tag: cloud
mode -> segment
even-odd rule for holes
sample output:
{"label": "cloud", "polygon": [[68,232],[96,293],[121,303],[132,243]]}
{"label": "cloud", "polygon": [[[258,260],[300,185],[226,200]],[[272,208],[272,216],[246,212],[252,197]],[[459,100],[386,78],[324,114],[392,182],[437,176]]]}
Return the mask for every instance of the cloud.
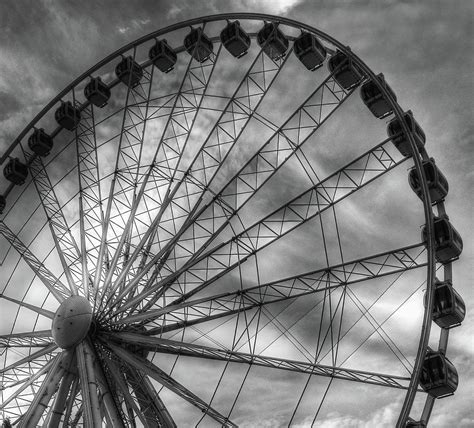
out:
{"label": "cloud", "polygon": [[[383,427],[394,426],[398,415],[397,413],[399,405],[399,402],[369,411],[366,415],[359,417],[344,416],[337,413],[338,412],[330,413],[325,419],[319,420],[317,422],[319,426],[327,428],[362,428]],[[299,428],[310,427],[312,420],[308,419],[303,424],[294,426]]]}
{"label": "cloud", "polygon": [[302,0],[242,0],[242,6],[248,10],[258,8],[268,13],[276,14],[283,14],[287,13],[296,6],[300,3],[302,3]]}

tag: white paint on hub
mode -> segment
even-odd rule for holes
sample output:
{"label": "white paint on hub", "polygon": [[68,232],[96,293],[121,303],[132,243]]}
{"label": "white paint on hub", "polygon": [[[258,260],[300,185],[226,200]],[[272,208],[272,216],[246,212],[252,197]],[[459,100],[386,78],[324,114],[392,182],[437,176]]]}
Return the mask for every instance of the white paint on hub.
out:
{"label": "white paint on hub", "polygon": [[80,343],[86,336],[90,328],[92,317],[92,310],[89,302],[85,297],[79,296],[72,296],[62,302],[55,314],[52,324],[52,333],[55,343],[60,347],[64,349],[71,348]]}

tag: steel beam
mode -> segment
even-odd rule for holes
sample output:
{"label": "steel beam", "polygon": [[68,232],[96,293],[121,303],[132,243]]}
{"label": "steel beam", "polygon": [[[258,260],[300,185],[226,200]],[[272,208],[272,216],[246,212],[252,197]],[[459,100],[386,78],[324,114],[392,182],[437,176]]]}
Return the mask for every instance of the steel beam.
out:
{"label": "steel beam", "polygon": [[0,220],[0,232],[8,241],[43,283],[55,298],[60,302],[71,296],[71,291],[51,272],[44,266],[28,248],[8,227],[4,222]]}
{"label": "steel beam", "polygon": [[120,324],[145,323],[161,318],[166,319],[166,323],[148,331],[148,335],[157,332],[169,331],[173,324],[177,328],[219,317],[231,315],[260,306],[308,295],[327,291],[332,289],[410,270],[426,266],[426,262],[417,260],[425,251],[425,245],[417,244],[351,261],[251,287],[204,298],[180,303],[159,309],[152,309],[127,316],[112,323],[116,325]]}
{"label": "steel beam", "polygon": [[[205,288],[224,275],[257,253],[299,226],[322,213],[350,195],[404,162],[407,158],[395,159],[390,152],[396,156],[391,146],[391,140],[387,139],[331,175],[313,186],[265,217],[235,236],[192,259],[185,263],[181,268],[165,279],[139,293],[132,299],[115,311],[115,315],[128,309],[153,294],[149,302],[143,307],[148,308],[167,290],[181,283],[186,283],[190,291],[183,294],[178,287],[168,298],[176,297],[171,304],[179,304]],[[139,280],[133,279],[127,288],[135,285]],[[370,174],[366,173],[370,168]]]}
{"label": "steel beam", "polygon": [[[344,101],[351,92],[348,93],[341,89],[333,77],[329,75],[324,82],[313,91],[305,101],[266,142],[217,195],[211,195],[211,202],[205,205],[195,214],[194,210],[203,199],[205,195],[201,195],[197,201],[186,200],[179,204],[179,210],[189,205],[188,214],[193,217],[184,216],[180,221],[179,232],[163,229],[163,237],[159,244],[160,250],[138,275],[132,280],[125,290],[132,289],[145,273],[155,265],[160,259],[165,254],[176,245],[186,253],[185,262],[195,256],[195,251],[188,251],[183,241],[179,242],[180,238],[188,228],[192,236],[198,229],[200,234],[205,233],[205,242],[209,243],[213,237],[220,233],[239,209],[243,207],[250,198],[317,130]],[[199,188],[199,194],[208,189],[209,181],[217,171],[214,156],[206,155],[208,165],[198,156],[198,165],[192,165],[199,171],[204,171],[204,176],[200,175],[194,176],[190,168],[186,174],[193,187]],[[198,224],[209,217],[211,212],[214,219],[210,231]],[[301,122],[303,114],[306,121],[304,127],[297,132],[295,127]],[[210,176],[206,177],[206,167],[211,171]],[[190,191],[185,187],[186,192]]]}
{"label": "steel beam", "polygon": [[130,420],[133,422],[136,416],[141,421],[145,428],[154,428],[153,424],[149,425],[147,419],[144,414],[143,410],[138,406],[131,394],[129,390],[129,386],[126,381],[124,375],[123,371],[117,366],[116,361],[109,359],[104,361],[108,370],[108,372],[116,386],[116,387],[123,397],[128,413]]}
{"label": "steel beam", "polygon": [[[107,338],[118,343],[139,345],[146,349],[158,352],[224,361],[256,365],[264,367],[314,375],[364,383],[399,389],[407,389],[410,378],[396,375],[391,375],[324,365],[307,362],[232,351],[227,349],[221,349],[142,335],[134,333],[118,332],[106,334]],[[120,348],[110,344],[111,348],[118,354]],[[149,364],[142,362],[147,368]]]}
{"label": "steel beam", "polygon": [[52,352],[57,349],[57,345],[53,343],[40,349],[17,361],[1,369],[0,370],[0,375],[10,370],[16,369],[21,365],[28,363],[30,363],[38,358],[39,358]]}
{"label": "steel beam", "polygon": [[[150,175],[156,176],[160,182],[164,178],[170,187],[174,180],[175,169],[182,155],[194,125],[195,119],[203,101],[220,52],[220,48],[218,54],[211,57],[209,64],[204,65],[191,58],[182,80],[162,136],[159,142],[150,168],[133,203],[128,220],[126,224],[112,262],[112,266],[116,265],[118,258],[121,254],[121,250],[129,233],[137,215],[138,206],[147,189],[147,184],[152,184],[149,181]],[[135,260],[139,255],[141,248],[146,246],[146,242],[151,236],[162,213],[167,205],[164,201],[160,201],[160,211],[154,220],[146,219],[151,224],[143,236],[138,236],[140,242],[137,247],[124,266],[110,292],[115,292],[123,283]],[[109,272],[105,280],[105,288],[110,284],[112,272]],[[162,178],[157,173],[160,169],[165,169]],[[166,200],[170,200],[169,189],[165,192]],[[204,75],[201,79],[195,78],[199,71]],[[174,166],[172,173],[167,173],[166,169],[171,169],[170,164]],[[210,71],[203,73],[209,67]],[[192,99],[191,104],[188,98]]]}
{"label": "steel beam", "polygon": [[28,395],[25,391],[35,383],[40,377],[49,372],[55,360],[53,359],[48,362],[32,376],[28,377],[25,381],[21,382],[21,386],[10,396],[6,400],[0,404],[0,410],[6,409],[10,403],[19,397],[25,398]]}
{"label": "steel beam", "polygon": [[108,347],[110,349],[120,358],[132,367],[145,374],[151,377],[170,390],[182,398],[198,408],[216,421],[221,423],[224,427],[237,427],[237,426],[205,402],[152,363],[144,358],[135,355],[123,348],[114,344],[107,342],[103,342],[103,345]]}
{"label": "steel beam", "polygon": [[71,386],[71,391],[67,400],[65,408],[64,420],[63,421],[62,428],[69,428],[69,423],[71,416],[75,399],[75,398],[79,391],[80,386],[80,382],[78,377],[76,377],[73,381],[73,382]]}
{"label": "steel beam", "polygon": [[73,357],[73,353],[66,351],[55,357],[50,370],[43,382],[40,388],[36,393],[34,399],[30,405],[29,409],[21,421],[20,426],[23,428],[36,428],[47,407],[53,395],[56,391],[65,371],[69,370],[70,365]]}
{"label": "steel beam", "polygon": [[118,404],[115,399],[116,395],[117,394],[112,392],[111,387],[102,369],[101,363],[98,358],[97,354],[91,345],[87,342],[85,342],[85,346],[90,355],[94,357],[94,370],[96,378],[97,379],[102,398],[108,418],[114,428],[125,428],[124,422],[119,411]]}
{"label": "steel beam", "polygon": [[24,307],[33,311],[40,315],[41,315],[52,320],[56,314],[53,312],[45,309],[32,304],[9,297],[3,294],[0,294],[0,298],[13,302],[22,307]]}
{"label": "steel beam", "polygon": [[98,395],[98,387],[94,371],[92,357],[84,342],[81,342],[76,348],[77,352],[78,366],[81,389],[82,399],[84,414],[84,424],[85,428],[94,428],[102,426],[102,421],[100,409],[100,405]]}
{"label": "steel beam", "polygon": [[68,283],[70,291],[73,295],[77,295],[79,289],[82,289],[82,257],[78,246],[72,234],[63,212],[61,204],[59,202],[45,166],[41,157],[34,155],[25,152],[25,157],[32,175],[34,184],[47,218],[52,237]]}
{"label": "steel beam", "polygon": [[159,426],[165,428],[175,428],[177,427],[167,409],[155,389],[146,375],[142,375],[135,369],[130,368],[126,373],[127,379],[131,385],[140,407],[140,409],[146,420],[148,426],[152,427],[159,422]]}
{"label": "steel beam", "polygon": [[27,348],[42,347],[46,347],[52,345],[53,341],[51,330],[39,330],[37,331],[7,334],[5,335],[0,335],[0,349],[3,348],[26,347]]}
{"label": "steel beam", "polygon": [[71,371],[67,372],[69,373],[65,373],[60,385],[53,405],[51,410],[48,415],[48,419],[45,424],[45,427],[50,428],[58,428],[62,417],[64,415],[67,405],[67,399],[73,382],[76,377],[75,373]]}

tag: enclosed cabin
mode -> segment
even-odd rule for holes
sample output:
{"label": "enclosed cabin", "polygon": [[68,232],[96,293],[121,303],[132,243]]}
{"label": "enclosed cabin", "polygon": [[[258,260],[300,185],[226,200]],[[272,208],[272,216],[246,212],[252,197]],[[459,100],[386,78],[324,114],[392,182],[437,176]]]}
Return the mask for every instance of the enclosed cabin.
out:
{"label": "enclosed cabin", "polygon": [[295,39],[293,47],[294,48],[294,52],[297,57],[309,71],[314,71],[322,66],[327,54],[325,47],[320,43],[316,36],[308,32],[303,32],[299,37]]}
{"label": "enclosed cabin", "polygon": [[352,60],[352,59],[338,49],[335,54],[331,56],[328,62],[328,69],[338,83],[346,90],[351,89],[359,84],[362,80],[364,76],[362,72]]}
{"label": "enclosed cabin", "polygon": [[73,106],[73,104],[69,101],[65,102],[61,102],[61,104],[55,112],[55,118],[58,124],[62,127],[66,129],[71,131],[75,129],[79,123],[81,118],[81,114],[79,109]]}
{"label": "enclosed cabin", "polygon": [[143,68],[130,56],[126,56],[116,65],[115,72],[120,81],[129,87],[132,88],[138,85],[143,76]]}
{"label": "enclosed cabin", "polygon": [[425,357],[420,378],[420,384],[423,390],[435,398],[440,398],[451,395],[456,391],[458,383],[458,374],[453,364],[440,352],[436,352],[429,350]]}
{"label": "enclosed cabin", "polygon": [[[436,165],[434,159],[430,157],[430,159],[422,162],[422,166],[428,186],[431,203],[435,204],[443,200],[449,192],[449,185],[447,180]],[[423,199],[422,184],[419,174],[416,168],[412,168],[409,173],[409,183],[411,188],[420,199]]]}
{"label": "enclosed cabin", "polygon": [[259,45],[267,56],[273,60],[277,60],[285,56],[287,50],[289,46],[289,42],[287,38],[279,29],[277,23],[269,22],[264,24],[263,28],[258,32],[257,37],[257,41]]}
{"label": "enclosed cabin", "polygon": [[[412,157],[408,136],[403,131],[402,125],[399,119],[396,117],[390,121],[387,127],[387,135],[391,138],[393,143],[403,156],[408,157]],[[404,121],[414,139],[418,151],[421,151],[426,141],[426,137],[424,132],[421,127],[416,121],[413,116],[413,113],[409,110],[403,114]]]}
{"label": "enclosed cabin", "polygon": [[376,118],[382,119],[393,113],[393,108],[388,99],[384,95],[379,86],[380,84],[396,102],[397,98],[396,95],[386,82],[382,73],[377,75],[377,82],[370,80],[363,84],[360,89],[360,94],[361,98],[364,103]]}
{"label": "enclosed cabin", "polygon": [[84,94],[87,100],[96,106],[101,108],[106,105],[111,95],[111,91],[109,87],[102,81],[100,77],[96,77],[91,79],[84,89]]}
{"label": "enclosed cabin", "polygon": [[462,298],[453,288],[451,280],[439,281],[435,281],[434,296],[434,301],[432,309],[432,319],[439,327],[449,329],[460,325],[465,318],[466,310],[465,304]]}
{"label": "enclosed cabin", "polygon": [[39,156],[48,156],[53,146],[53,139],[50,135],[45,132],[43,128],[35,129],[28,139],[28,146],[33,152]]}
{"label": "enclosed cabin", "polygon": [[[434,218],[434,229],[435,251],[435,258],[440,263],[446,264],[458,258],[462,251],[463,247],[463,242],[461,236],[448,220],[447,216]],[[427,242],[427,233],[426,226],[424,226],[422,232],[422,238],[424,242]]]}
{"label": "enclosed cabin", "polygon": [[0,214],[2,214],[6,206],[6,200],[5,196],[0,194]]}
{"label": "enclosed cabin", "polygon": [[157,40],[155,44],[149,51],[149,58],[158,69],[163,72],[167,73],[171,71],[174,67],[177,61],[177,55],[173,49],[168,45],[167,40],[163,39],[164,40]]}
{"label": "enclosed cabin", "polygon": [[226,27],[224,28],[220,34],[220,39],[223,45],[234,57],[239,58],[243,56],[247,53],[250,46],[251,42],[250,36],[241,28],[239,21],[234,21],[228,23]]}
{"label": "enclosed cabin", "polygon": [[23,164],[18,158],[11,158],[4,168],[3,173],[5,178],[9,181],[16,185],[21,185],[25,182],[28,175],[28,169],[27,165]]}
{"label": "enclosed cabin", "polygon": [[187,52],[196,60],[201,63],[202,63],[209,59],[213,51],[213,44],[210,38],[203,31],[202,26],[197,28],[192,28],[189,34],[185,37],[184,42],[184,46]]}

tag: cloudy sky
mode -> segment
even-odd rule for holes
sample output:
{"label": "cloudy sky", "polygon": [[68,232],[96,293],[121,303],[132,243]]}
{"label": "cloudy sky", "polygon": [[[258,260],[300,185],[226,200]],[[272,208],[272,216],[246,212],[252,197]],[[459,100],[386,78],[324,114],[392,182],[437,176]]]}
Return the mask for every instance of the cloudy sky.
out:
{"label": "cloudy sky", "polygon": [[[449,180],[450,190],[447,200],[447,213],[465,241],[462,258],[454,264],[454,285],[466,302],[467,316],[461,328],[452,331],[448,353],[460,373],[460,386],[455,396],[436,403],[432,418],[433,427],[472,426],[474,422],[469,401],[474,395],[473,357],[474,297],[472,284],[474,257],[472,188],[474,184],[473,163],[472,119],[473,107],[472,59],[474,34],[474,6],[470,0],[442,1],[340,0],[326,1],[304,0],[248,0],[191,2],[187,1],[97,1],[91,2],[53,1],[10,1],[0,4],[0,154],[43,106],[73,79],[105,56],[131,41],[160,28],[194,17],[226,12],[261,12],[285,16],[319,28],[350,47],[376,72],[383,72],[403,108],[413,110],[426,133],[428,150]],[[375,409],[367,403],[367,408],[356,417],[335,413],[327,415],[325,427],[383,426],[393,420],[394,409],[389,406]],[[262,411],[262,426],[266,418],[270,427],[273,405]],[[285,377],[278,377],[278,385],[284,387]]]}

